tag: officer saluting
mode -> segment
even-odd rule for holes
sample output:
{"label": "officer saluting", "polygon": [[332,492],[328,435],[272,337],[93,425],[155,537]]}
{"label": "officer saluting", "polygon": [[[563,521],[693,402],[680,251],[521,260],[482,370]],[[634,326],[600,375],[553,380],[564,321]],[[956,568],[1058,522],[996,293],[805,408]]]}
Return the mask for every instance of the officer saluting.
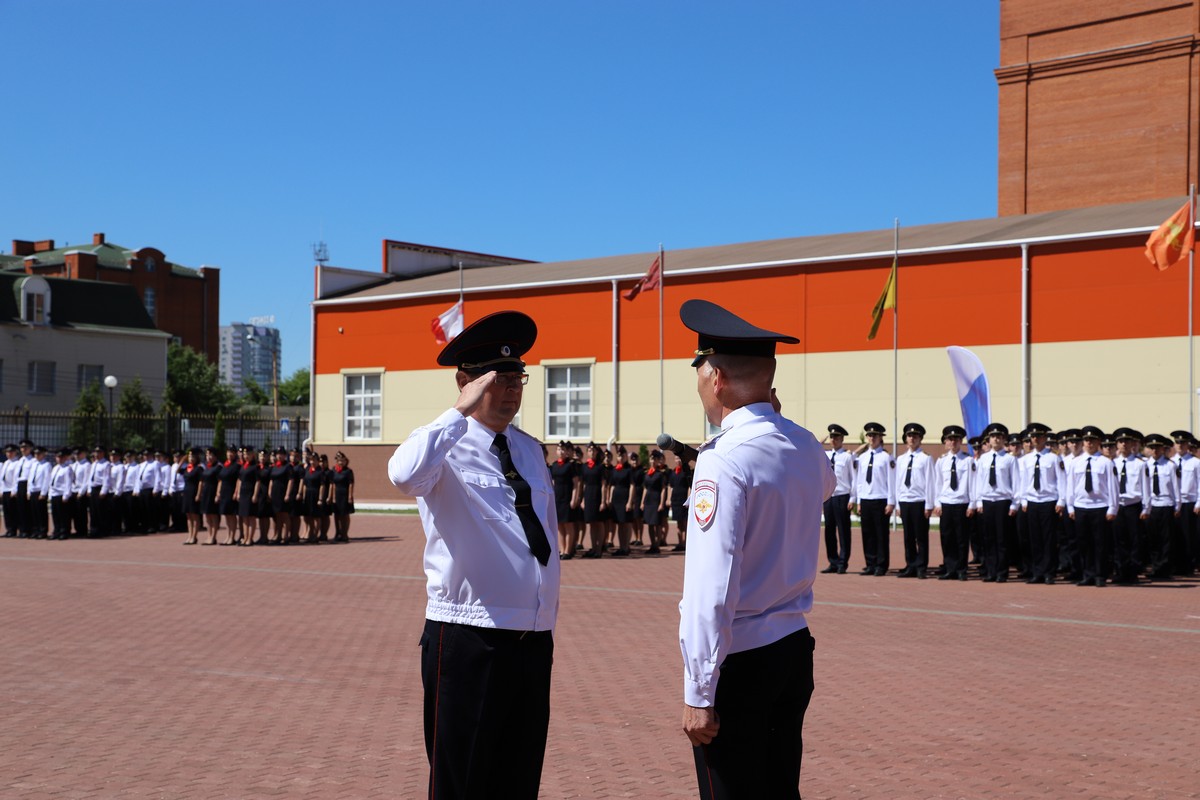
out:
{"label": "officer saluting", "polygon": [[813,644],[804,615],[811,609],[820,538],[820,512],[836,481],[822,448],[811,433],[782,416],[772,403],[776,342],[798,343],[793,337],[759,328],[712,303],[693,299],[683,305],[679,314],[685,326],[699,334],[696,353],[697,391],[709,422],[723,430],[699,449],[691,500],[692,521],[686,557],[680,628],[685,680],[683,726],[692,744],[701,798],[765,797],[799,798],[803,719],[813,688]]}
{"label": "officer saluting", "polygon": [[553,490],[540,443],[510,424],[519,410],[526,377],[521,356],[533,346],[537,331],[534,321],[520,312],[502,311],[479,319],[450,342],[437,357],[439,365],[457,367],[458,402],[431,423],[414,431],[397,449],[388,463],[389,479],[403,491],[416,497],[427,540],[424,558],[428,598],[425,629],[421,638],[425,742],[430,765],[429,798],[485,797],[534,798],[538,793],[547,737],[553,639],[559,596],[559,555],[555,552],[557,521]]}

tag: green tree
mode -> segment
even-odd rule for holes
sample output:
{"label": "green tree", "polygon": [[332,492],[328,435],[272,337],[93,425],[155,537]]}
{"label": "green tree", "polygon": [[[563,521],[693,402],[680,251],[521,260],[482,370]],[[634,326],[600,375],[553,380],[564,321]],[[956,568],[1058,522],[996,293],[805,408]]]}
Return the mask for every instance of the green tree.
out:
{"label": "green tree", "polygon": [[222,383],[216,366],[212,364],[200,353],[189,347],[174,343],[168,347],[167,370],[167,382],[164,404],[172,413],[210,415],[220,412],[227,412],[238,407],[239,401],[232,388]]}
{"label": "green tree", "polygon": [[141,450],[162,440],[162,422],[155,412],[152,400],[145,392],[140,377],[136,377],[122,386],[113,424],[113,432],[114,444],[125,449]]}
{"label": "green tree", "polygon": [[90,448],[95,443],[102,442],[106,435],[106,423],[107,409],[103,398],[99,381],[93,381],[81,391],[77,400],[68,432],[69,440],[72,445]]}
{"label": "green tree", "polygon": [[214,422],[213,445],[212,445],[217,452],[219,457],[223,456],[226,446],[225,438],[226,432],[225,418],[223,412],[218,411]]}
{"label": "green tree", "polygon": [[272,397],[250,377],[245,377],[244,382],[245,393],[242,398],[243,406],[268,406],[272,405]]}
{"label": "green tree", "polygon": [[308,404],[310,397],[310,372],[308,368],[299,368],[291,376],[279,384],[279,405],[299,406]]}

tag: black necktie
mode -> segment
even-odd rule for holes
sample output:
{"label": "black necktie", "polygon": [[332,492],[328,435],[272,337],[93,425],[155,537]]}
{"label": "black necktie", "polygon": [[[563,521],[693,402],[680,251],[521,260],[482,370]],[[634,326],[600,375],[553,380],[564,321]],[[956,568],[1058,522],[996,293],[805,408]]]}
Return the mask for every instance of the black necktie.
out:
{"label": "black necktie", "polygon": [[1040,453],[1035,458],[1035,464],[1033,472],[1033,486],[1034,490],[1041,490],[1040,469]]}
{"label": "black necktie", "polygon": [[1182,459],[1176,464],[1176,474],[1177,478],[1182,478]]}
{"label": "black necktie", "polygon": [[836,476],[836,470],[835,466],[836,460],[836,452],[831,453],[830,462],[831,470]]}
{"label": "black necktie", "polygon": [[1127,481],[1126,468],[1127,460],[1122,465],[1119,482],[1119,490],[1123,495],[1126,491]]}
{"label": "black necktie", "polygon": [[1159,496],[1160,492],[1159,474],[1158,469],[1158,465],[1157,462],[1154,466],[1154,470],[1152,482],[1152,491],[1155,496]]}
{"label": "black necktie", "polygon": [[905,487],[911,487],[912,467],[913,466],[914,454],[910,454],[910,457],[908,461],[904,483]]}
{"label": "black necktie", "polygon": [[870,456],[866,473],[866,481],[868,484],[872,483],[873,465],[874,453],[872,450]]}
{"label": "black necktie", "polygon": [[550,554],[550,547],[543,527],[531,505],[531,487],[515,469],[505,434],[498,434],[493,441],[498,451],[501,470],[515,494],[515,509],[519,517],[531,551],[541,565],[547,566]]}
{"label": "black necktie", "polygon": [[990,465],[988,482],[991,487],[997,487],[996,463],[998,456],[997,454],[993,453],[993,458]]}
{"label": "black necktie", "polygon": [[1093,493],[1092,463],[1092,459],[1090,456],[1087,460],[1085,471],[1085,491],[1089,493]]}
{"label": "black necktie", "polygon": [[958,481],[956,467],[956,456],[952,454],[950,464],[950,479],[949,486],[952,491],[957,490],[958,486]]}

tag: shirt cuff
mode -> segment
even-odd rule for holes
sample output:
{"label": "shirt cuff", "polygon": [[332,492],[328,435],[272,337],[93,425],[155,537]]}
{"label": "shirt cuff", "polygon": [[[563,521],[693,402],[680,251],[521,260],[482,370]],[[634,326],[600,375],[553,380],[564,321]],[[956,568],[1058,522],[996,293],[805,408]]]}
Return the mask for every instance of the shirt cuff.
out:
{"label": "shirt cuff", "polygon": [[685,677],[684,686],[684,700],[687,705],[695,707],[711,707],[713,703],[712,693],[710,684],[706,683],[698,683],[690,679]]}

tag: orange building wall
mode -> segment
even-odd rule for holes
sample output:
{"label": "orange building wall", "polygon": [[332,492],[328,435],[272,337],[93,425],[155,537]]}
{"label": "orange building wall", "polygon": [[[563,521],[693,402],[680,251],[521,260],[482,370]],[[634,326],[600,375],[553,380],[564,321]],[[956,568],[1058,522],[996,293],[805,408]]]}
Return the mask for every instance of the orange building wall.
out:
{"label": "orange building wall", "polygon": [[[695,336],[678,321],[679,306],[692,297],[713,300],[766,328],[800,336],[800,345],[780,345],[779,354],[889,350],[892,346],[891,315],[888,311],[875,341],[867,341],[871,309],[887,277],[891,260],[805,265],[775,270],[667,277],[664,305],[665,358],[686,358],[695,348]],[[1030,319],[1032,343],[1186,336],[1187,272],[1185,264],[1159,273],[1143,257],[1143,236],[1113,240],[1034,246],[1030,248]],[[1018,247],[1001,250],[901,257],[898,287],[900,345],[905,348],[1018,344],[1020,340],[1021,254]],[[454,299],[450,296],[403,301],[316,307],[316,374],[331,374],[347,368],[382,367],[388,371],[431,369],[440,350],[430,331],[430,321]],[[530,356],[531,364],[547,359],[593,357],[600,363],[612,361],[612,283],[466,296],[467,324],[493,311],[518,307],[539,324],[539,338]],[[619,300],[619,361],[626,362],[658,359],[658,293],[649,291],[632,302]],[[1129,324],[1121,323],[1121,308],[1129,309]]]}

